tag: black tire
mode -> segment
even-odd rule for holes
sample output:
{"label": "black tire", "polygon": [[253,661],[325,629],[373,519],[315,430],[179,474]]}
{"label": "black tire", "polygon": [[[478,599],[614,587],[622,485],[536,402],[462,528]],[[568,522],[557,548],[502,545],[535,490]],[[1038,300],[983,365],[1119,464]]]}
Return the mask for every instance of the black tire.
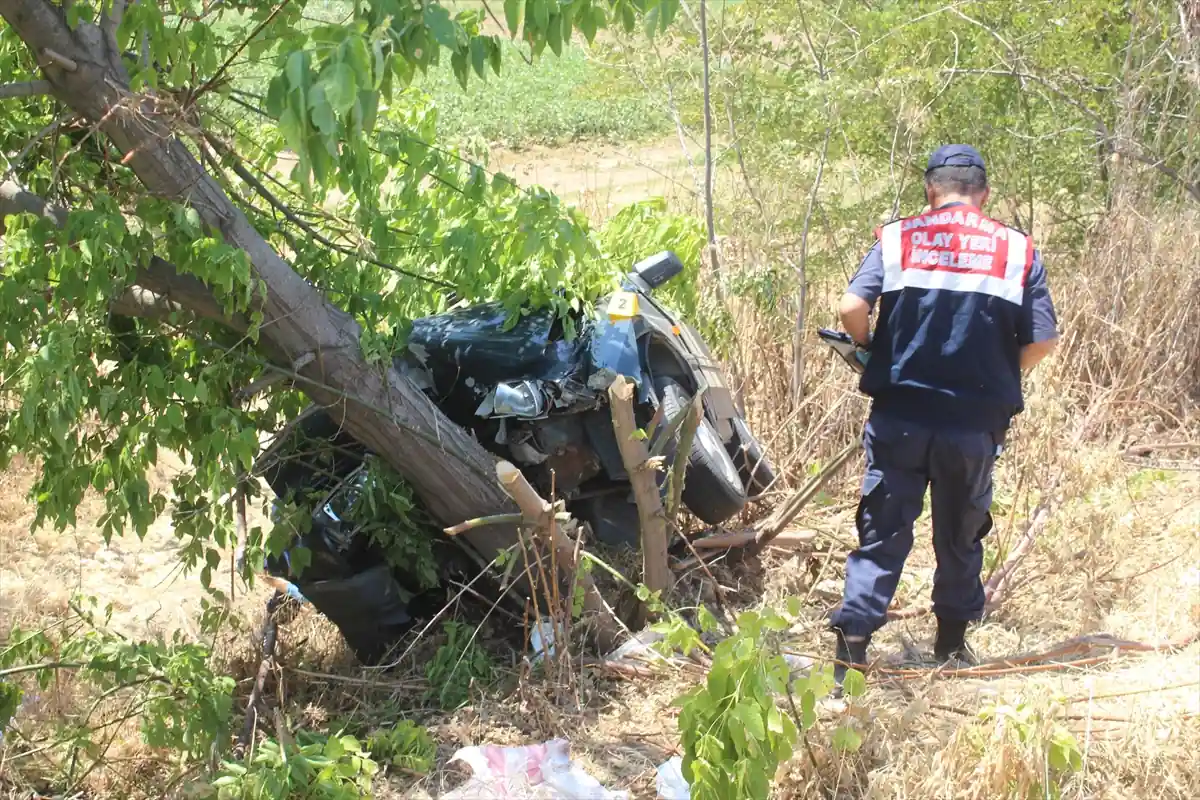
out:
{"label": "black tire", "polygon": [[[714,525],[724,522],[742,510],[747,500],[745,489],[737,469],[712,425],[707,419],[702,418],[693,441],[682,496],[683,502],[693,514],[707,524]],[[663,378],[656,383],[663,408],[663,420],[670,420],[691,402],[692,398],[684,388],[671,379]]]}
{"label": "black tire", "polygon": [[758,498],[776,482],[777,474],[765,454],[765,449],[753,434],[744,419],[737,417],[732,420],[734,431],[734,438],[729,447],[731,458],[741,477],[748,499]]}

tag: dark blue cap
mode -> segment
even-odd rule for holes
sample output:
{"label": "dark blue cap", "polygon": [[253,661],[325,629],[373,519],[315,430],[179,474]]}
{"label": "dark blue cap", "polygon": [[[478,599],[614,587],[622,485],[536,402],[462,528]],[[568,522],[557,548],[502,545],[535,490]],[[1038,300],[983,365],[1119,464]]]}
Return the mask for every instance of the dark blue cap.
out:
{"label": "dark blue cap", "polygon": [[932,154],[927,165],[926,172],[942,167],[951,166],[974,166],[986,170],[985,164],[981,155],[974,147],[963,144],[948,144],[940,147]]}

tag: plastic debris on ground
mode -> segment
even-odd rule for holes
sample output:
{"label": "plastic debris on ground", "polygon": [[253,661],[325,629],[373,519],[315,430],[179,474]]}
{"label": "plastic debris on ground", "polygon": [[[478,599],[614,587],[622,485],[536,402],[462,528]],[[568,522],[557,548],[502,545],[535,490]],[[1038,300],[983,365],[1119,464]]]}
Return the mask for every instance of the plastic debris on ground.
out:
{"label": "plastic debris on ground", "polygon": [[786,653],[782,656],[787,663],[793,675],[800,672],[805,672],[812,669],[816,662],[813,658],[796,654]]}
{"label": "plastic debris on ground", "polygon": [[662,657],[652,649],[652,645],[663,639],[663,634],[647,628],[624,642],[607,656],[608,661],[621,661],[633,656],[656,658]]}
{"label": "plastic debris on ground", "polygon": [[451,757],[451,762],[462,762],[471,769],[472,775],[467,783],[443,796],[441,800],[476,800],[480,798],[507,798],[511,800],[628,800],[628,792],[608,790],[596,779],[571,762],[569,741],[558,739],[541,744],[521,747],[504,747],[489,745],[462,748]]}
{"label": "plastic debris on ground", "polygon": [[555,635],[554,624],[551,619],[543,617],[534,627],[530,634],[530,645],[533,652],[533,663],[538,663],[546,656],[553,658],[555,653]]}
{"label": "plastic debris on ground", "polygon": [[656,786],[659,800],[690,800],[690,787],[682,772],[682,759],[678,755],[661,764],[657,769]]}

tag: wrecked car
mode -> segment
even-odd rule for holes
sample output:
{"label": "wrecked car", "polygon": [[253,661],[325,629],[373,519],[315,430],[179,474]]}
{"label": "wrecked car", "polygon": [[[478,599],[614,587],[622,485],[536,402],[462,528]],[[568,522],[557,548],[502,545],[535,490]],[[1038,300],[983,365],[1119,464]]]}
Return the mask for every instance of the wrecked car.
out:
{"label": "wrecked car", "polygon": [[[551,311],[534,311],[514,320],[498,302],[463,307],[413,321],[406,351],[397,358],[397,369],[416,382],[451,420],[470,431],[487,450],[517,465],[545,496],[553,491],[602,543],[637,547],[640,539],[637,511],[612,424],[607,389],[619,375],[634,381],[636,423],[654,436],[679,436],[672,424],[700,393],[703,412],[688,458],[682,501],[690,512],[707,524],[719,524],[734,516],[775,481],[773,468],[744,418],[715,358],[697,331],[655,299],[653,291],[684,271],[678,256],[665,251],[638,263],[621,281],[619,288],[566,322]],[[412,592],[412,578],[387,567],[347,516],[364,481],[370,453],[317,408],[308,409],[291,435],[282,437],[260,455],[257,469],[278,497],[314,496],[311,528],[296,541],[312,554],[302,574],[293,575],[288,552],[268,560],[268,572],[293,582],[313,605],[337,624],[362,661],[373,661],[413,623],[413,605],[423,597]],[[330,462],[315,469],[294,456],[316,440],[333,449]]]}

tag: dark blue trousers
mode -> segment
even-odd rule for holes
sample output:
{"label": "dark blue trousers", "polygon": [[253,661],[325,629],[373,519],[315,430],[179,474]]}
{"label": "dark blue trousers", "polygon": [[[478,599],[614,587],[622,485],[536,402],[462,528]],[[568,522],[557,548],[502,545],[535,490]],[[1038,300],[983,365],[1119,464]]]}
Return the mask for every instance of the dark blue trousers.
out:
{"label": "dark blue trousers", "polygon": [[864,442],[867,464],[857,516],[860,546],[848,557],[843,604],[831,620],[834,627],[851,636],[869,635],[883,625],[913,541],[913,524],[921,513],[927,488],[931,486],[933,541],[937,564],[933,585],[933,607],[937,616],[951,620],[977,620],[983,615],[984,593],[980,575],[983,561],[983,538],[991,531],[992,471],[1004,434],[936,430],[873,411],[864,430]]}

